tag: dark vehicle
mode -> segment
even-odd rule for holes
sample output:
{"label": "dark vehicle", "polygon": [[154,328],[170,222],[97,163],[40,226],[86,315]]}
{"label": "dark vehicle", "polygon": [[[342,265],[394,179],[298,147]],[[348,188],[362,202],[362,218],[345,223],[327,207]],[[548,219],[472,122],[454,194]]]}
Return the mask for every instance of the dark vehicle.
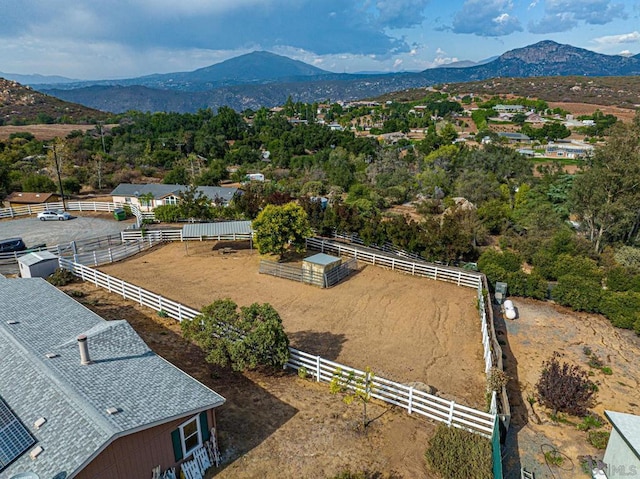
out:
{"label": "dark vehicle", "polygon": [[0,253],[18,252],[27,249],[27,248],[22,238],[11,238],[9,239],[0,240]]}

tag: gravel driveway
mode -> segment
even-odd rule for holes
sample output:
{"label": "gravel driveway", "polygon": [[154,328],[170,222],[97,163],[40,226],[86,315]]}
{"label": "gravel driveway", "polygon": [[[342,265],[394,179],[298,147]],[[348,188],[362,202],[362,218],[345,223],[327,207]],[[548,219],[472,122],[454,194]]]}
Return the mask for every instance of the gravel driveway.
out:
{"label": "gravel driveway", "polygon": [[[21,237],[28,247],[44,243],[49,246],[81,239],[85,239],[118,234],[132,224],[135,220],[118,221],[109,218],[109,214],[105,214],[100,217],[90,216],[75,216],[71,219],[66,221],[39,221],[35,215],[19,219],[0,221],[0,239],[16,237]],[[76,211],[71,213],[75,215]]]}

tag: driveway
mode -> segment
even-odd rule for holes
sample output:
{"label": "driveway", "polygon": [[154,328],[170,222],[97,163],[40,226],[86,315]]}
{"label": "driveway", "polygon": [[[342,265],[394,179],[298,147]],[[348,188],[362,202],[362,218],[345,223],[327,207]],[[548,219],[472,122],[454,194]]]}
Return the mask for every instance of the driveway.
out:
{"label": "driveway", "polygon": [[[102,217],[88,216],[76,216],[66,221],[39,221],[35,215],[18,219],[0,221],[0,239],[16,237],[21,237],[28,247],[44,243],[48,246],[69,242],[75,240],[86,239],[118,234],[136,221],[134,219],[119,221],[109,219],[109,215],[105,213]],[[72,212],[74,216],[78,212]]]}

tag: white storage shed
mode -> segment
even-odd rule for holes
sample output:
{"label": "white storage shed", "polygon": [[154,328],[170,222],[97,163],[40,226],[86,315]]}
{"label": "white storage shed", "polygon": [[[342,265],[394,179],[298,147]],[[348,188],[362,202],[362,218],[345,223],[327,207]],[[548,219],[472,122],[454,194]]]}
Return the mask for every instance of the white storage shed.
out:
{"label": "white storage shed", "polygon": [[42,278],[46,278],[52,274],[59,266],[58,256],[48,251],[41,251],[37,252],[32,252],[18,258],[18,261],[21,278],[32,278],[37,277]]}

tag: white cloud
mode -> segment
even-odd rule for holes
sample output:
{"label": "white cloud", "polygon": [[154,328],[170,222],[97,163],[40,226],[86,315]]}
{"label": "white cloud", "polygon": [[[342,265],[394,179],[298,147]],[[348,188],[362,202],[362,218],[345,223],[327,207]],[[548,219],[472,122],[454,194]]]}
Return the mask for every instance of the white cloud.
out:
{"label": "white cloud", "polygon": [[620,3],[614,3],[610,0],[546,0],[545,5],[545,12],[543,17],[536,21],[532,20],[529,25],[529,31],[533,33],[544,34],[568,31],[576,27],[582,22],[591,25],[603,25],[620,18],[624,20],[627,16],[624,4]]}
{"label": "white cloud", "polygon": [[513,8],[513,3],[509,0],[466,0],[461,10],[456,13],[453,20],[452,31],[458,33],[474,34],[479,36],[490,37],[504,36],[522,30],[520,23],[517,17],[508,14]]}
{"label": "white cloud", "polygon": [[635,31],[630,33],[615,35],[604,36],[593,39],[593,42],[601,46],[610,46],[622,44],[636,43],[640,43],[640,32]]}

